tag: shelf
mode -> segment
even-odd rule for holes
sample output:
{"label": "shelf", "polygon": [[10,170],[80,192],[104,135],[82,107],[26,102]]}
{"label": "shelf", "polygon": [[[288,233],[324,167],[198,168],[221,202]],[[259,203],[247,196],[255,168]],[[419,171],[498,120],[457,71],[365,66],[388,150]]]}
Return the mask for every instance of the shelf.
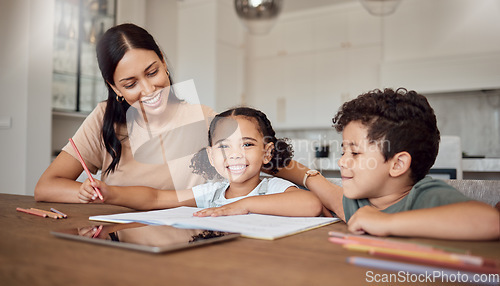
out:
{"label": "shelf", "polygon": [[79,118],[84,119],[91,113],[85,112],[80,112],[65,110],[53,109],[52,114],[54,116],[62,117]]}
{"label": "shelf", "polygon": [[52,106],[56,113],[62,110],[63,114],[55,113],[63,116],[84,117],[105,97],[106,91],[96,59],[96,43],[106,30],[115,25],[116,5],[116,0],[56,0],[55,4],[54,31],[53,73],[52,92]]}

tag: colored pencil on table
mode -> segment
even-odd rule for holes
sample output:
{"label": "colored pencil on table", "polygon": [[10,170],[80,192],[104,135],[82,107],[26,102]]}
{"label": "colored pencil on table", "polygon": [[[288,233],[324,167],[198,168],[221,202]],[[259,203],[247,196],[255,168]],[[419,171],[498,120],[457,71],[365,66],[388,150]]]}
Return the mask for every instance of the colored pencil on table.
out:
{"label": "colored pencil on table", "polygon": [[344,245],[347,244],[355,244],[367,246],[379,247],[383,247],[396,249],[415,250],[426,252],[439,253],[444,253],[444,251],[439,249],[435,249],[431,247],[423,246],[408,243],[390,242],[392,241],[369,239],[357,239],[357,237],[349,237],[345,238],[335,237],[329,237],[328,241],[335,243]]}
{"label": "colored pencil on table", "polygon": [[58,214],[52,212],[39,209],[34,208],[30,208],[30,210],[32,210],[44,213],[49,217],[56,219],[62,218],[62,216]]}
{"label": "colored pencil on table", "polygon": [[[455,276],[456,277],[459,273],[463,280],[468,279],[465,281],[476,281],[475,277],[476,273],[467,271],[465,272],[443,268],[439,268],[408,263],[397,262],[370,258],[360,257],[348,257],[347,262],[354,265],[363,267],[379,269],[395,272],[401,272],[401,271],[414,274],[424,274],[422,275],[437,274],[433,277]],[[489,283],[487,281],[481,284],[496,285],[493,281]]]}
{"label": "colored pencil on table", "polygon": [[[77,154],[78,158],[88,177],[91,182],[94,182],[94,180],[82,157],[73,140],[71,139],[73,138],[69,138],[69,141]],[[95,187],[93,187],[97,194],[100,199],[103,200],[103,197],[99,189]]]}
{"label": "colored pencil on table", "polygon": [[67,215],[64,213],[54,208],[49,209],[53,212],[54,212],[60,215],[64,218],[67,218]]}
{"label": "colored pencil on table", "polygon": [[453,261],[459,261],[471,265],[496,267],[500,264],[497,261],[478,256],[461,254],[446,252],[442,250],[436,249],[415,248],[411,244],[407,247],[403,244],[394,244],[390,243],[388,244],[376,241],[368,242],[370,241],[364,242],[346,240],[336,237],[331,237],[328,239],[332,242],[341,244],[347,249],[366,252],[375,251],[390,253],[404,254],[408,256],[420,257],[427,256],[440,260]]}
{"label": "colored pencil on table", "polygon": [[432,245],[421,243],[408,242],[404,242],[392,240],[385,238],[372,237],[367,235],[356,235],[348,234],[340,232],[330,231],[329,234],[330,236],[335,237],[363,242],[372,241],[378,241],[386,243],[393,245],[397,245],[406,246],[404,245],[412,246],[417,248],[426,249],[431,249],[437,251],[441,251],[454,252],[464,254],[471,254],[468,250],[459,249],[437,245]]}
{"label": "colored pencil on table", "polygon": [[408,257],[424,258],[432,259],[436,261],[443,261],[455,263],[461,262],[461,260],[457,257],[452,256],[446,253],[434,253],[414,251],[414,250],[395,249],[380,247],[375,247],[367,245],[353,244],[347,244],[342,246],[350,250],[359,251],[369,253],[376,251],[379,253],[395,254],[404,255]]}
{"label": "colored pencil on table", "polygon": [[424,257],[415,257],[407,256],[399,254],[392,254],[374,251],[369,253],[372,255],[387,258],[401,260],[405,261],[431,265],[441,267],[467,271],[481,273],[500,274],[500,268],[495,268],[487,266],[481,266],[468,264],[463,262],[453,263],[442,261],[437,261],[433,259]]}
{"label": "colored pencil on table", "polygon": [[386,254],[391,255],[396,255],[408,257],[426,259],[430,259],[434,261],[454,263],[463,263],[463,264],[479,266],[496,267],[497,264],[492,260],[487,259],[479,256],[465,255],[461,255],[453,253],[441,252],[431,252],[421,251],[409,249],[399,249],[384,247],[379,247],[367,245],[357,244],[344,244],[343,247],[350,250],[360,251],[370,253]]}
{"label": "colored pencil on table", "polygon": [[18,207],[17,206],[16,210],[22,212],[34,215],[43,217],[47,217],[47,214],[46,214],[38,211],[26,209]]}

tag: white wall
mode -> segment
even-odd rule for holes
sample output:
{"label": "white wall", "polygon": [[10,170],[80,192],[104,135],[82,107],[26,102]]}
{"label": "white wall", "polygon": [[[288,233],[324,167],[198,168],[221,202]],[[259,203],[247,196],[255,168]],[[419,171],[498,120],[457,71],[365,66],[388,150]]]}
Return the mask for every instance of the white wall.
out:
{"label": "white wall", "polygon": [[50,140],[51,84],[53,28],[53,21],[54,1],[24,1],[8,0],[1,3],[0,16],[0,39],[2,39],[0,47],[0,97],[3,101],[0,105],[0,115],[7,118],[11,118],[11,128],[0,128],[0,181],[2,185],[0,192],[7,193],[32,195],[36,182],[41,174],[50,163]]}
{"label": "white wall", "polygon": [[126,23],[133,23],[142,27],[144,27],[146,23],[146,0],[117,0],[117,8],[116,10],[117,24]]}
{"label": "white wall", "polygon": [[146,18],[145,27],[153,36],[165,54],[171,67],[174,77],[178,61],[177,56],[178,45],[177,41],[178,37],[178,25],[177,0],[148,0],[146,7]]}
{"label": "white wall", "polygon": [[201,103],[208,106],[214,107],[216,103],[216,60],[216,13],[217,3],[214,1],[205,1],[193,0],[180,3],[178,13],[178,52],[177,81],[194,80],[198,94]]}

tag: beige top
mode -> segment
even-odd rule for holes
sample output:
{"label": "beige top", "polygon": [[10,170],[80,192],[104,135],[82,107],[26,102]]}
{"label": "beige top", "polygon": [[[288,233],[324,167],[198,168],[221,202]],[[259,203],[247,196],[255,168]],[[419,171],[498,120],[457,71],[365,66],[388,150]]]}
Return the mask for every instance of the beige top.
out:
{"label": "beige top", "polygon": [[[200,176],[192,173],[191,159],[195,153],[208,145],[208,129],[211,119],[215,116],[215,112],[209,107],[181,102],[176,110],[169,123],[160,130],[153,131],[144,129],[133,120],[128,120],[127,126],[124,125],[116,128],[118,137],[122,142],[122,154],[118,165],[114,172],[107,175],[103,173],[101,178],[107,185],[126,186],[146,186],[161,189],[189,189],[206,181]],[[101,133],[106,103],[102,101],[85,120],[73,137],[74,141],[89,169],[94,174],[99,170],[105,170],[113,159],[105,149]],[[70,143],[62,149],[77,159],[78,158]]]}

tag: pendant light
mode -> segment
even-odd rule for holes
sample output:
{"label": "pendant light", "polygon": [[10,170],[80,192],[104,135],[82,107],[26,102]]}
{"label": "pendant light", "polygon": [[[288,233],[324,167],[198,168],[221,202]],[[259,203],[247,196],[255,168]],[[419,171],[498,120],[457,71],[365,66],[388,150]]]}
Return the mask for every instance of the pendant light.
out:
{"label": "pendant light", "polygon": [[386,16],[391,14],[394,13],[399,4],[400,4],[401,0],[360,0],[361,3],[368,12],[373,15],[378,16]]}
{"label": "pendant light", "polygon": [[269,33],[274,25],[279,14],[282,8],[282,0],[235,0],[235,9],[238,16],[240,18],[250,34],[260,35]]}

